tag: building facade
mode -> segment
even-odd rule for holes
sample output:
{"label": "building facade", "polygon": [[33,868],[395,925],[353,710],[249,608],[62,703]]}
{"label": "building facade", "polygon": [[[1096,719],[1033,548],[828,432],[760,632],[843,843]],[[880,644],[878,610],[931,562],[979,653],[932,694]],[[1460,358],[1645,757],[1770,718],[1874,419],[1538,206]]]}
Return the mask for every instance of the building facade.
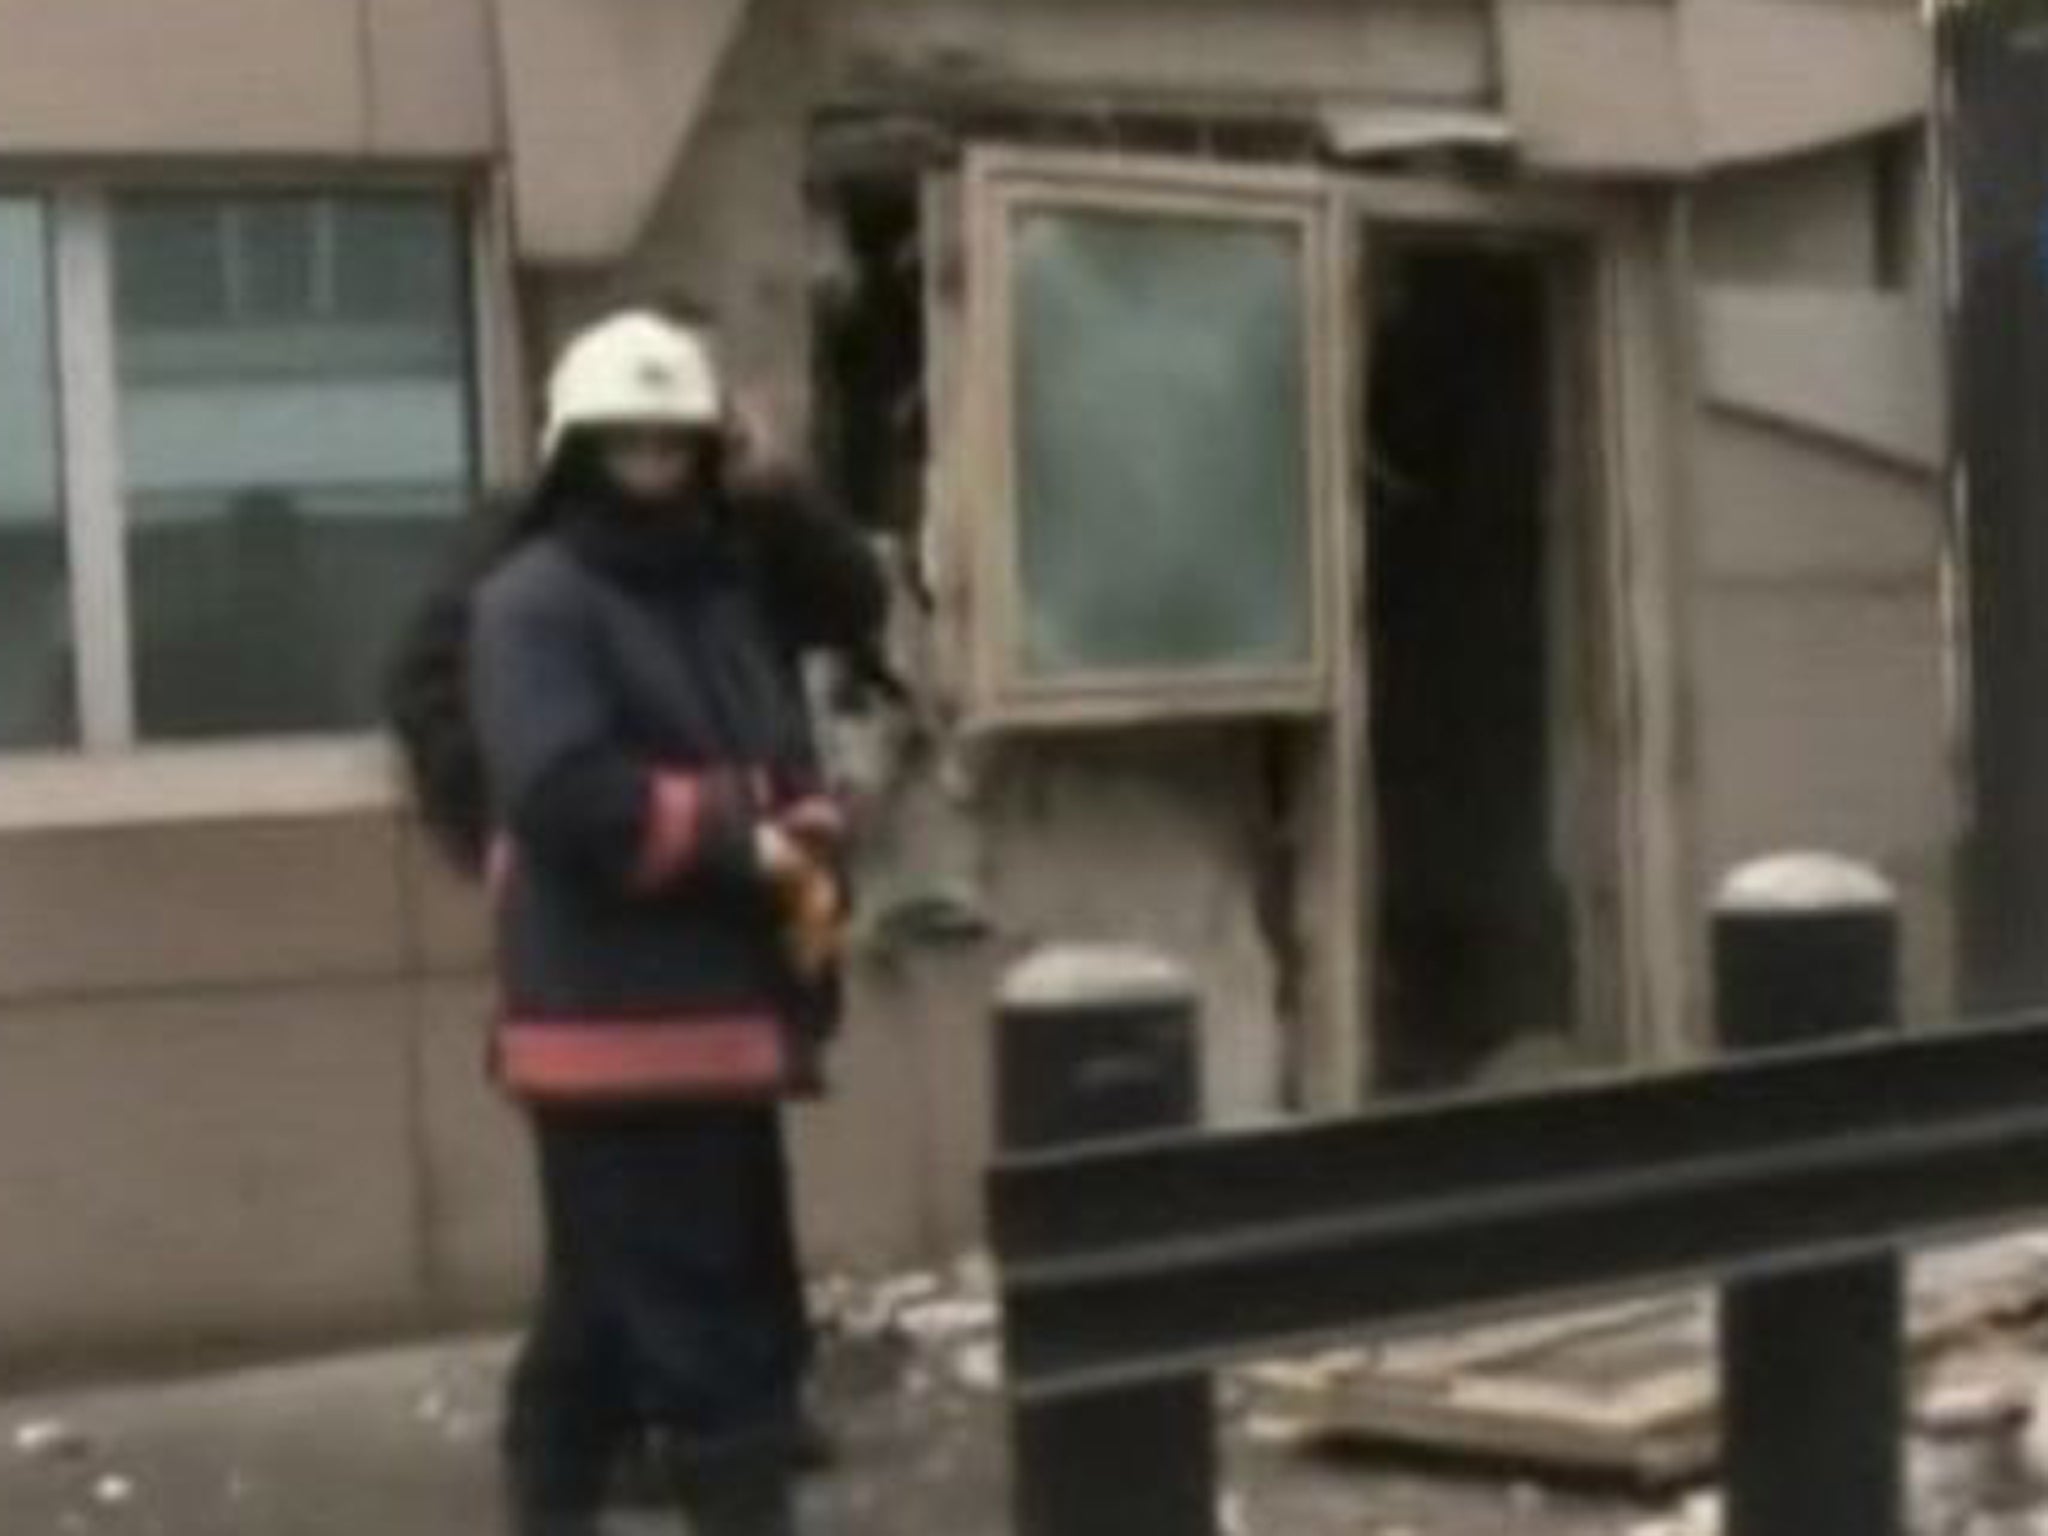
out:
{"label": "building facade", "polygon": [[1886,0],[551,0],[0,0],[0,1094],[0,1175],[11,1217],[0,1265],[0,1373],[143,1351],[245,1348],[488,1322],[523,1294],[529,1227],[517,1129],[482,1082],[484,924],[410,823],[375,725],[385,651],[484,487],[526,467],[536,374],[562,336],[621,301],[701,305],[738,380],[892,553],[914,710],[864,709],[827,685],[835,759],[869,805],[868,896],[837,1098],[801,1117],[809,1239],[821,1263],[895,1264],[971,1242],[987,1125],[986,990],[1003,962],[1042,938],[1135,939],[1183,956],[1204,985],[1209,1113],[1219,1124],[1353,1108],[1376,1096],[1679,1060],[1704,1039],[1703,920],[1719,873],[1755,851],[1818,843],[1876,859],[1906,892],[1914,1004],[1935,1011],[1952,991],[1967,618],[1946,498],[1928,130],[1933,66],[1917,10]]}

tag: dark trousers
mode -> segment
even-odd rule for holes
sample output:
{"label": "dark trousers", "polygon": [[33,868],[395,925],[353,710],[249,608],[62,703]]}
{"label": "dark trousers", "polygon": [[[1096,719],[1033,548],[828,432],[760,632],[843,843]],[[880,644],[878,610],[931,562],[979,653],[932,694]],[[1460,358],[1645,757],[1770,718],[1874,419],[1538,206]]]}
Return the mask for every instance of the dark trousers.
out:
{"label": "dark trousers", "polygon": [[781,1117],[771,1106],[673,1106],[538,1111],[533,1115],[546,1246],[541,1306],[514,1374],[505,1442],[515,1486],[529,1508],[595,1511],[620,1458],[650,1429],[672,1440],[681,1456],[787,1444],[795,1429],[810,1340],[794,1236]]}

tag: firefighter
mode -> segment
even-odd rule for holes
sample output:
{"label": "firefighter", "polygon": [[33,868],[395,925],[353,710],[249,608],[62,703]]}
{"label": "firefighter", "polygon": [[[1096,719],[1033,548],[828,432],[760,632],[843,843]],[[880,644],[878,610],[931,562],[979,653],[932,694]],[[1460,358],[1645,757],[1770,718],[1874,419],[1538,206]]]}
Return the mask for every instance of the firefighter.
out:
{"label": "firefighter", "polygon": [[865,541],[796,486],[750,461],[708,346],[695,329],[637,311],[605,320],[570,343],[550,380],[542,473],[495,551],[423,616],[397,676],[396,719],[426,816],[456,856],[484,873],[494,897],[503,998],[491,1053],[498,1081],[523,1106],[536,1146],[545,1241],[543,1298],[513,1376],[505,1437],[510,1499],[519,1536],[590,1536],[618,1462],[653,1428],[680,1507],[699,1536],[789,1536],[807,1349],[779,1105],[819,1087],[819,1057],[837,1021],[845,819],[820,777],[798,666],[807,649],[869,650],[883,620],[884,582]]}

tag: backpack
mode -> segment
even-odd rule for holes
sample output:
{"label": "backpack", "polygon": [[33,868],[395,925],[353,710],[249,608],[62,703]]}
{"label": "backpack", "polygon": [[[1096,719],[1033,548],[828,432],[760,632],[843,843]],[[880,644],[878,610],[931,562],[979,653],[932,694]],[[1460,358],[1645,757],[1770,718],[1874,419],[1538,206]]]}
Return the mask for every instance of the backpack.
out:
{"label": "backpack", "polygon": [[475,593],[484,576],[546,526],[538,501],[496,497],[481,518],[483,539],[459,558],[431,591],[399,638],[387,680],[386,712],[396,740],[401,766],[422,824],[447,862],[467,879],[483,878],[492,831],[484,761],[470,697],[470,641]]}

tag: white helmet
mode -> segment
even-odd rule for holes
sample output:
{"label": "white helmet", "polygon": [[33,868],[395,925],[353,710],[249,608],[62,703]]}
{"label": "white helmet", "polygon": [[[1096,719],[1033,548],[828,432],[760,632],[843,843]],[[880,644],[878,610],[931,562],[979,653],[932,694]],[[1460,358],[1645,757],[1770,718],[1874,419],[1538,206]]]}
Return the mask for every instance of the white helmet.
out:
{"label": "white helmet", "polygon": [[565,347],[548,384],[548,417],[542,443],[543,459],[552,459],[569,432],[589,427],[655,425],[707,430],[718,428],[725,416],[723,391],[707,344],[696,331],[645,312],[627,312],[602,321],[579,334]]}

